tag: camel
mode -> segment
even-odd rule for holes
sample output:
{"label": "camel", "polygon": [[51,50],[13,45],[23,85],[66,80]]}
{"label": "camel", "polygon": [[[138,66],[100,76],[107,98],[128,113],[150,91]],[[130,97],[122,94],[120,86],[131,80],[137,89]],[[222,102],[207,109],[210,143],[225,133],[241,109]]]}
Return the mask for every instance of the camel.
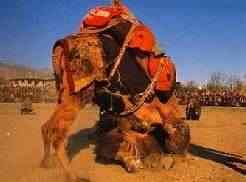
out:
{"label": "camel", "polygon": [[[141,158],[148,155],[153,152],[157,152],[166,151],[170,153],[185,154],[188,149],[190,137],[188,127],[181,118],[181,112],[177,104],[175,95],[171,93],[169,97],[164,101],[156,94],[152,94],[150,99],[135,111],[124,117],[117,117],[125,110],[131,110],[135,103],[133,95],[144,91],[151,81],[146,71],[138,62],[135,51],[127,48],[114,78],[110,82],[106,81],[114,64],[115,59],[119,53],[123,41],[116,41],[106,30],[102,32],[84,33],[74,34],[57,41],[54,46],[52,59],[58,94],[58,101],[55,110],[49,120],[43,124],[41,129],[44,146],[44,156],[41,165],[45,167],[49,158],[52,154],[52,149],[54,149],[54,153],[63,168],[70,179],[76,180],[77,176],[73,174],[69,166],[69,162],[66,155],[65,147],[69,132],[74,121],[80,110],[88,103],[95,103],[99,105],[102,117],[109,110],[118,119],[117,126],[105,133],[99,142],[98,152],[101,157],[120,161],[130,173],[141,167]],[[113,105],[106,106],[111,99],[106,100],[106,104],[99,99],[95,99],[98,95],[105,87],[110,90],[114,90],[115,95],[120,97],[118,102],[114,104],[115,108],[109,108]],[[166,133],[166,139],[163,144],[164,146],[154,138],[153,128],[159,128]],[[137,132],[132,129],[137,122],[141,128],[146,128],[145,132]],[[108,142],[108,147],[104,147],[106,142]],[[136,65],[133,70],[131,64]],[[107,151],[110,147],[112,151]]]}

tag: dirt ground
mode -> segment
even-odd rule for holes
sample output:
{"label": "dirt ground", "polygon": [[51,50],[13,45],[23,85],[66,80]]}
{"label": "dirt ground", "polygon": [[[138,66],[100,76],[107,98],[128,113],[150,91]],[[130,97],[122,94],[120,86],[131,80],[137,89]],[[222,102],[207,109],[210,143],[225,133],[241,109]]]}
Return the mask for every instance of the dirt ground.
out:
{"label": "dirt ground", "polygon": [[[200,121],[190,121],[192,139],[191,144],[190,152],[186,159],[182,160],[176,160],[176,164],[172,169],[166,170],[142,170],[135,174],[128,174],[121,166],[114,164],[106,165],[95,162],[94,145],[88,138],[88,134],[93,131],[91,128],[97,119],[97,109],[94,107],[86,107],[80,114],[73,127],[73,131],[68,143],[68,153],[71,159],[71,165],[74,172],[83,177],[88,178],[93,182],[205,182],[209,181],[214,182],[246,182],[246,108],[203,108],[202,117]],[[41,124],[46,121],[54,108],[54,104],[36,104],[34,107],[36,114],[22,116],[19,112],[19,104],[0,104],[0,182],[65,182],[65,178],[63,172],[59,169],[43,169],[38,167],[42,156],[42,148],[40,128]]]}

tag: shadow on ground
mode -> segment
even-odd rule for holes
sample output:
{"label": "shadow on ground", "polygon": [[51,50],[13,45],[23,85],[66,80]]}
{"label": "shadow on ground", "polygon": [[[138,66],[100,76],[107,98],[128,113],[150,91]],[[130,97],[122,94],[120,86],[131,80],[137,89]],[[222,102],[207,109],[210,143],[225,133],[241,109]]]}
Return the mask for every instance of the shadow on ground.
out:
{"label": "shadow on ground", "polygon": [[[242,156],[237,155],[228,153],[209,148],[194,144],[191,144],[189,152],[193,155],[202,158],[216,162],[224,165],[244,175],[246,175],[246,160],[242,159]],[[88,148],[90,144],[95,144],[96,141],[94,135],[95,129],[93,128],[85,128],[87,129],[83,129],[72,135],[68,138],[68,144],[66,148],[68,157],[71,161],[81,150]]]}
{"label": "shadow on ground", "polygon": [[218,151],[213,149],[204,147],[199,145],[191,144],[189,152],[195,156],[210,160],[224,165],[244,175],[246,175],[246,160],[244,160],[243,161],[242,156],[237,155],[223,152],[222,151]]}
{"label": "shadow on ground", "polygon": [[95,138],[93,136],[94,131],[95,133],[95,129],[93,128],[85,128],[87,129],[82,129],[76,133],[71,135],[68,139],[68,143],[66,147],[67,154],[69,159],[71,160],[82,150],[88,148],[90,144],[94,144],[95,142]]}

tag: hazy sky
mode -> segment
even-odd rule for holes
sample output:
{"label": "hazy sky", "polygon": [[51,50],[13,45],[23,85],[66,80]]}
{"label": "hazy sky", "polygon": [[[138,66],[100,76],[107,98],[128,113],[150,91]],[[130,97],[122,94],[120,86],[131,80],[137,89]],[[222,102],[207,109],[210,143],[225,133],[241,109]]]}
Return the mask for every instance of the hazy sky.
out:
{"label": "hazy sky", "polygon": [[[177,67],[178,75],[178,80],[194,80],[199,81],[206,80],[211,73],[217,71],[237,74],[242,75],[246,73],[246,0],[149,0],[125,0],[125,2],[138,18],[151,27],[156,36],[159,40],[162,47],[172,56]],[[58,39],[73,32],[78,31],[80,21],[88,9],[97,5],[109,3],[109,0],[8,0],[0,0],[0,60],[9,60],[16,63],[29,65],[41,68],[50,66],[51,49],[54,42]]]}

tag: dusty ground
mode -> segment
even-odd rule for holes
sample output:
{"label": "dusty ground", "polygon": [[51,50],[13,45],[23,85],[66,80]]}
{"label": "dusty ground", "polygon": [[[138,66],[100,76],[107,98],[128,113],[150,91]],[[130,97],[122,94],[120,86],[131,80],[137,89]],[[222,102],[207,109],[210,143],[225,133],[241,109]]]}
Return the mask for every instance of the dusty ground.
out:
{"label": "dusty ground", "polygon": [[[69,141],[69,155],[71,158],[71,164],[73,169],[78,175],[89,178],[93,182],[192,182],[204,182],[208,181],[215,182],[246,182],[246,109],[234,108],[204,108],[200,122],[190,122],[192,138],[192,143],[190,153],[185,161],[178,160],[177,164],[171,169],[167,171],[163,169],[154,171],[148,170],[143,170],[135,174],[127,174],[124,169],[117,165],[106,165],[95,162],[95,156],[93,152],[94,144],[88,141],[87,134],[91,132],[91,129],[97,118],[96,108],[88,107],[81,112],[74,126],[73,134]],[[42,169],[38,167],[42,156],[42,147],[40,131],[40,127],[43,122],[47,120],[53,109],[54,105],[38,104],[34,106],[36,114],[32,115],[21,116],[18,111],[20,105],[14,104],[0,104],[0,182],[61,182],[65,181],[64,175],[60,169]]]}

